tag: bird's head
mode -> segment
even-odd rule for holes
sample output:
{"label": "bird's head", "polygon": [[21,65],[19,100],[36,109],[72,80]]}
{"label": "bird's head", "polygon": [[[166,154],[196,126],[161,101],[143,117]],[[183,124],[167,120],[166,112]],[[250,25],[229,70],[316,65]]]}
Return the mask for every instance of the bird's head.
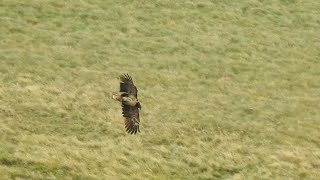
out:
{"label": "bird's head", "polygon": [[119,97],[119,93],[115,92],[112,92],[112,99],[118,99]]}

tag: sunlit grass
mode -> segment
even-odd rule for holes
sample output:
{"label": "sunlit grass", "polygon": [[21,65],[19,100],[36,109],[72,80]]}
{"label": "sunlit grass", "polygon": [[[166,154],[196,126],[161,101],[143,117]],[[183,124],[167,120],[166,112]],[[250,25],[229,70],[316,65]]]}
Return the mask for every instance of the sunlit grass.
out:
{"label": "sunlit grass", "polygon": [[[0,178],[9,179],[260,179],[317,179],[320,175],[320,41],[319,2],[314,0],[300,1],[295,0],[249,1],[147,1],[85,1],[71,0],[65,1],[5,0],[0,3],[0,153]],[[134,136],[126,134],[120,104],[111,100],[111,92],[119,89],[119,76],[123,73],[130,73],[139,90],[139,98],[143,107],[141,114],[141,133]]]}

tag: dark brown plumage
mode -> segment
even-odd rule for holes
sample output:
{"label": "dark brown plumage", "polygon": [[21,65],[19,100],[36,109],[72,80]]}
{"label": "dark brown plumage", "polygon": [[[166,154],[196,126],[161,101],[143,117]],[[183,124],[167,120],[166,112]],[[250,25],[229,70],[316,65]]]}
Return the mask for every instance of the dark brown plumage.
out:
{"label": "dark brown plumage", "polygon": [[120,101],[122,104],[122,114],[124,118],[125,116],[125,127],[127,132],[131,134],[135,134],[140,131],[139,126],[140,121],[139,114],[139,109],[141,109],[141,106],[139,101],[138,100],[137,95],[138,91],[135,85],[134,84],[131,76],[127,74],[124,74],[120,76],[120,93],[113,93],[113,99]]}

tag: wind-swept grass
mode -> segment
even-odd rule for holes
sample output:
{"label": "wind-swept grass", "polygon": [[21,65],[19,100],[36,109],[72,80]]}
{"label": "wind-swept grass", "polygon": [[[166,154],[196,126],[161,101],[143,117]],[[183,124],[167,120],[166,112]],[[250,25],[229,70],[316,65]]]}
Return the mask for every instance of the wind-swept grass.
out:
{"label": "wind-swept grass", "polygon": [[[1,0],[0,5],[0,172],[2,179],[316,179],[320,177],[320,16],[320,1],[312,0],[301,1],[291,0],[212,1],[162,1],[60,0]],[[141,112],[141,133],[132,137],[125,132],[120,105],[111,99],[111,92],[119,89],[119,77],[124,72],[133,76],[143,108]]]}

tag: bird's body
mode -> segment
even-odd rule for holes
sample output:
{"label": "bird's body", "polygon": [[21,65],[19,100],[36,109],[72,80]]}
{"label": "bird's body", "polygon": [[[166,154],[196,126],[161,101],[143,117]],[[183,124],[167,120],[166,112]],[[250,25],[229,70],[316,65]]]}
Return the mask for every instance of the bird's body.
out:
{"label": "bird's body", "polygon": [[127,132],[132,134],[136,134],[136,132],[140,132],[139,127],[140,120],[139,115],[139,109],[141,109],[141,105],[137,97],[137,89],[133,82],[132,77],[127,74],[123,74],[125,75],[120,76],[120,90],[119,94],[118,92],[112,94],[112,98],[122,103],[122,113],[124,118],[125,116],[125,125]]}
{"label": "bird's body", "polygon": [[125,95],[125,92],[124,94],[114,93],[113,94],[113,99],[114,99],[125,104],[126,105],[131,106],[135,106],[139,103],[138,99],[131,95]]}

